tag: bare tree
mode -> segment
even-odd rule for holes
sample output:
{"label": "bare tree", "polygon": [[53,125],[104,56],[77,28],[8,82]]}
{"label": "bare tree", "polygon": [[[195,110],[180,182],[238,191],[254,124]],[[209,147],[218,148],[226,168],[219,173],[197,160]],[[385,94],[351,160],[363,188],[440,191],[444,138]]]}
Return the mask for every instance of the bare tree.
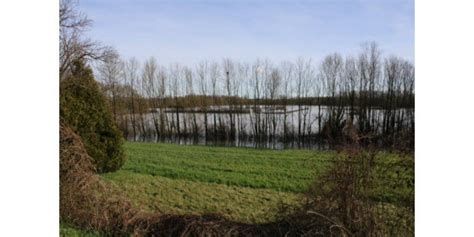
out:
{"label": "bare tree", "polygon": [[288,115],[287,111],[288,103],[288,99],[292,97],[292,83],[291,83],[294,76],[294,64],[288,61],[281,63],[281,68],[283,84],[283,97],[284,97],[282,105],[284,109],[283,122],[283,136],[286,141],[287,138],[289,133],[288,124],[287,119],[288,121]]}
{"label": "bare tree", "polygon": [[[403,91],[403,107],[406,108],[407,123],[402,126],[406,125],[409,129],[409,134],[415,134],[415,126],[414,103],[414,89],[415,83],[414,85],[415,75],[415,69],[412,63],[405,61],[402,65],[403,73],[402,77]],[[402,118],[402,123],[404,122]]]}
{"label": "bare tree", "polygon": [[253,81],[252,79],[253,95],[253,107],[251,110],[251,112],[253,108],[254,115],[254,119],[253,119],[252,118],[252,112],[251,115],[251,123],[254,120],[253,122],[254,126],[254,135],[258,138],[256,139],[261,139],[262,134],[261,133],[261,125],[260,110],[259,105],[260,107],[261,101],[262,83],[264,75],[264,71],[262,63],[260,60],[257,60],[252,67]]}
{"label": "bare tree", "polygon": [[335,142],[338,138],[339,134],[342,130],[342,121],[344,114],[344,107],[337,98],[340,91],[340,87],[343,74],[343,60],[341,55],[335,53],[325,57],[320,67],[320,76],[325,84],[326,90],[326,96],[330,99],[330,104],[328,110],[328,120],[325,125],[324,132],[327,137]]}
{"label": "bare tree", "polygon": [[103,59],[109,51],[103,46],[97,42],[91,40],[84,35],[85,31],[91,26],[92,22],[86,15],[77,9],[77,2],[73,0],[61,0],[59,10],[59,20],[60,62],[59,68],[60,78],[61,79],[65,77],[71,68],[73,61],[76,60]]}
{"label": "bare tree", "polygon": [[[248,63],[239,63],[238,66],[237,86],[238,90],[236,94],[242,99],[240,100],[239,101],[239,109],[244,112],[244,105],[248,103],[247,99],[250,99],[250,89],[248,88],[251,76],[250,67]],[[246,115],[239,113],[237,116],[238,122],[239,136],[241,138],[245,137],[249,134],[246,133],[246,128],[248,124],[245,119]]]}
{"label": "bare tree", "polygon": [[175,127],[179,138],[181,136],[180,115],[180,111],[181,105],[179,102],[180,91],[181,79],[182,74],[181,67],[179,64],[175,64],[170,66],[170,85],[169,83],[171,96],[173,98],[174,102],[175,111],[176,119],[176,124],[174,124]]}
{"label": "bare tree", "polygon": [[298,107],[298,138],[303,138],[306,128],[306,117],[308,112],[308,108],[304,105],[303,101],[309,91],[310,87],[309,88],[311,77],[312,72],[311,63],[311,59],[306,60],[303,58],[298,58],[296,61],[295,66],[296,86],[295,84],[296,92],[296,96]]}
{"label": "bare tree", "polygon": [[344,95],[347,96],[349,100],[350,106],[350,118],[351,124],[353,120],[354,121],[355,114],[356,92],[358,73],[356,66],[356,60],[352,57],[350,57],[345,59],[344,72],[345,73],[343,78],[344,82],[344,91],[348,94]]}
{"label": "bare tree", "polygon": [[138,134],[136,130],[138,126],[137,121],[136,114],[138,110],[136,103],[137,97],[138,97],[136,89],[137,88],[138,72],[139,62],[134,58],[130,58],[125,65],[124,81],[129,90],[128,98],[130,99],[128,105],[128,112],[131,123],[133,134],[133,139],[135,142]]}
{"label": "bare tree", "polygon": [[104,59],[98,66],[99,77],[104,84],[110,97],[114,119],[116,122],[118,118],[118,89],[123,72],[123,63],[117,51],[111,48],[110,51]]}
{"label": "bare tree", "polygon": [[[220,73],[219,65],[216,63],[212,63],[210,67],[210,75],[212,91],[213,102],[213,106],[217,104],[217,96],[218,90],[217,92],[218,86],[219,85],[217,85]],[[215,139],[217,135],[217,122],[216,113],[213,113],[213,126],[214,133],[213,135]]]}
{"label": "bare tree", "polygon": [[278,98],[282,81],[281,75],[279,70],[275,68],[276,69],[272,69],[272,71],[268,81],[267,84],[268,89],[269,93],[269,97],[271,105],[271,112],[270,110],[272,117],[271,116],[272,131],[272,136],[274,137],[276,136],[277,122],[277,110],[276,99]]}
{"label": "bare tree", "polygon": [[165,113],[165,108],[166,104],[165,103],[166,95],[167,89],[166,91],[167,79],[167,75],[166,68],[162,66],[158,67],[158,92],[159,100],[160,120],[160,132],[168,134],[172,133],[166,130],[170,128],[168,124],[168,118]]}
{"label": "bare tree", "polygon": [[[381,53],[378,46],[374,41],[363,46],[363,51],[362,56],[366,61],[364,65],[366,67],[362,69],[365,74],[364,76],[367,81],[368,85],[367,91],[368,99],[367,97],[368,102],[372,105],[375,99],[376,92],[380,77],[380,73],[381,69],[380,68],[381,64],[380,59]],[[366,128],[372,132],[377,130],[375,126],[375,116],[373,106],[367,106],[367,124]]]}
{"label": "bare tree", "polygon": [[160,88],[159,87],[157,67],[158,67],[155,57],[151,57],[145,62],[143,70],[142,78],[142,82],[144,86],[144,91],[150,103],[151,111],[149,111],[151,114],[154,127],[157,138],[157,140],[161,133],[160,130],[160,124],[156,109],[159,107],[159,100],[158,102],[159,92]]}
{"label": "bare tree", "polygon": [[201,98],[201,110],[203,111],[204,115],[204,123],[205,139],[207,142],[208,136],[208,117],[207,108],[208,108],[207,104],[208,86],[208,82],[207,78],[208,74],[208,68],[209,66],[207,61],[204,61],[199,63],[196,70],[198,75],[199,79]]}
{"label": "bare tree", "polygon": [[185,106],[191,108],[192,118],[192,129],[193,135],[196,139],[199,131],[199,127],[197,121],[196,112],[195,110],[197,106],[197,102],[196,97],[194,93],[193,78],[193,71],[186,67],[182,70],[184,70],[186,85],[186,90],[187,100],[189,103]]}
{"label": "bare tree", "polygon": [[232,60],[228,59],[224,59],[223,62],[222,67],[223,65],[223,70],[225,73],[225,83],[224,83],[226,94],[227,92],[227,99],[228,111],[230,126],[229,136],[232,141],[235,137],[235,119],[233,111],[234,109],[235,102],[233,98],[234,94],[233,94],[235,86],[235,72],[234,63]]}

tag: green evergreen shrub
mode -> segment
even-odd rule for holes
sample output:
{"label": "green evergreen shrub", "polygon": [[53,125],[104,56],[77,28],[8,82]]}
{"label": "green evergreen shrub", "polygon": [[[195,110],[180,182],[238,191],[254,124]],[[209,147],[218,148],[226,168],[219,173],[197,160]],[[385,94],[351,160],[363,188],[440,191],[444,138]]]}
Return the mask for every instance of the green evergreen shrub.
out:
{"label": "green evergreen shrub", "polygon": [[81,61],[75,61],[70,75],[60,81],[60,113],[61,119],[74,129],[74,130],[82,139],[89,155],[93,158],[95,166],[97,172],[101,173],[115,171],[119,169],[125,162],[125,156],[123,148],[123,138],[112,117],[111,111],[105,97],[100,88],[99,84],[95,81],[92,70]]}

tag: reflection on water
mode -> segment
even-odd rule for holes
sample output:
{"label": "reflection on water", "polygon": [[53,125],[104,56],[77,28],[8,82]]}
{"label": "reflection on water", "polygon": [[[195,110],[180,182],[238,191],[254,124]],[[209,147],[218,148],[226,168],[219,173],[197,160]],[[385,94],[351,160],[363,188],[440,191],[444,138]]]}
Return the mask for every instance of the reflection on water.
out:
{"label": "reflection on water", "polygon": [[[132,141],[165,142],[177,144],[242,147],[279,149],[298,148],[323,149],[328,148],[327,142],[321,139],[325,123],[328,119],[331,108],[324,106],[287,106],[275,105],[273,106],[242,106],[238,107],[226,106],[213,106],[205,108],[188,108],[178,109],[172,108],[152,109],[149,113],[125,115],[121,127],[127,139]],[[370,117],[375,133],[381,134],[386,112],[381,109],[372,109]],[[400,109],[395,111],[400,119],[397,123],[398,127],[412,127],[413,109]],[[350,108],[346,107],[342,110],[341,123],[345,123],[351,113]],[[353,126],[357,128],[358,124],[358,115],[354,113]]]}
{"label": "reflection on water", "polygon": [[[323,141],[316,138],[307,139],[306,141],[300,141],[294,140],[290,141],[276,140],[257,141],[250,138],[246,139],[226,140],[228,139],[217,140],[206,140],[205,137],[169,137],[165,138],[149,137],[140,136],[135,139],[136,141],[151,142],[157,142],[177,144],[184,145],[201,145],[210,146],[233,147],[259,148],[266,149],[273,149],[277,150],[288,149],[327,149],[329,148],[328,144]],[[128,141],[133,141],[133,137],[128,137]]]}

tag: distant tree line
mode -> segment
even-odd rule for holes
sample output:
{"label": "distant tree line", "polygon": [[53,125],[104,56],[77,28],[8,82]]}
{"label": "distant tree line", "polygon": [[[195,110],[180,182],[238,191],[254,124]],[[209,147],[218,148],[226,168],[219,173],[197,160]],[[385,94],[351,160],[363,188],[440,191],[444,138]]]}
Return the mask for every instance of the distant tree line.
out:
{"label": "distant tree line", "polygon": [[[180,64],[160,65],[155,58],[151,57],[142,64],[136,59],[123,60],[115,50],[109,50],[104,59],[95,69],[110,102],[114,117],[126,136],[134,140],[150,137],[158,138],[189,136],[202,136],[208,139],[235,139],[239,136],[248,136],[259,140],[286,139],[304,140],[311,137],[319,136],[336,144],[344,138],[344,129],[350,127],[360,135],[390,144],[400,140],[412,142],[414,134],[414,67],[411,62],[395,56],[383,58],[375,42],[363,45],[361,52],[356,56],[344,57],[337,53],[326,56],[320,64],[314,64],[311,59],[300,58],[293,62],[286,61],[276,65],[268,60],[257,60],[253,63],[239,62],[229,59],[224,59],[220,62],[203,61],[191,68]],[[288,113],[288,106],[292,106],[295,111]],[[291,114],[292,122],[288,121]]]}

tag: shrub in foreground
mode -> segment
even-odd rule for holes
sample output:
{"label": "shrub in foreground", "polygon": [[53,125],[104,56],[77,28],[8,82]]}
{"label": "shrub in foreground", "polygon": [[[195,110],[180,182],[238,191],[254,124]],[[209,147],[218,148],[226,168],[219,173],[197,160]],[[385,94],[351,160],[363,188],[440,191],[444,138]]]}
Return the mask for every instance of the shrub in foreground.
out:
{"label": "shrub in foreground", "polygon": [[[412,157],[400,155],[395,158],[397,163],[393,165],[393,161],[379,160],[375,151],[362,150],[356,147],[346,148],[335,156],[331,167],[318,177],[305,194],[306,200],[302,207],[292,211],[296,221],[300,216],[300,224],[306,221],[309,226],[314,219],[330,225],[330,229],[322,229],[324,235],[337,236],[414,236],[414,225],[413,192],[409,194],[403,193],[402,198],[392,199],[380,199],[381,192],[395,192],[400,189],[407,189],[407,184],[401,185],[398,178],[392,175],[402,170],[414,168],[409,161],[413,161]],[[414,190],[414,186],[410,184],[408,189]],[[404,194],[412,197],[404,198]],[[390,186],[391,190],[383,189]]]}
{"label": "shrub in foreground", "polygon": [[60,116],[82,139],[88,153],[93,159],[96,170],[100,173],[114,171],[118,170],[125,163],[125,155],[122,146],[124,140],[113,119],[105,97],[101,91],[99,85],[94,79],[92,70],[81,61],[75,61],[72,70],[71,75],[60,81]]}

